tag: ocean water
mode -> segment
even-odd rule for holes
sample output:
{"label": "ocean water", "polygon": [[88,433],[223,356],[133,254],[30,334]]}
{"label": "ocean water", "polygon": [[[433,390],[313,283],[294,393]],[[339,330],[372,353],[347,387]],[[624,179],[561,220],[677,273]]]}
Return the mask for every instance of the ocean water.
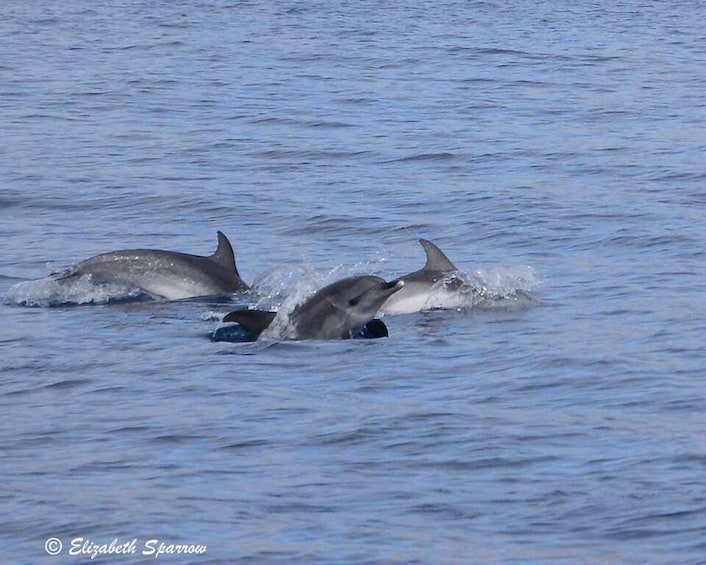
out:
{"label": "ocean water", "polygon": [[[0,554],[6,563],[139,562],[157,560],[172,563],[706,563],[706,98],[706,7],[692,2],[354,2],[120,1],[6,2],[0,7],[0,236],[0,376]],[[233,304],[210,300],[146,301],[117,288],[58,296],[45,277],[92,255],[121,248],[159,248],[207,255],[215,249],[217,229],[231,237],[241,275],[275,303],[353,273],[371,273],[390,279],[423,266],[419,237],[435,241],[461,270],[480,281],[494,299],[488,304],[384,317],[391,336],[387,339],[317,342],[212,343],[207,337]],[[532,302],[508,300],[519,290],[532,296]]]}

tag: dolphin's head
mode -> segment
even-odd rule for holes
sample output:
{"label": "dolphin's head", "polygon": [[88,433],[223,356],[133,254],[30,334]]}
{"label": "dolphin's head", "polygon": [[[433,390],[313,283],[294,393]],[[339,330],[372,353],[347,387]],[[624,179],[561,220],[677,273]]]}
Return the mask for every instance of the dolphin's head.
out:
{"label": "dolphin's head", "polygon": [[299,339],[333,339],[354,337],[365,324],[371,321],[387,298],[402,288],[404,282],[399,280],[388,282],[376,276],[357,276],[340,280],[322,289],[295,310],[292,315],[296,328],[296,334]]}
{"label": "dolphin's head", "polygon": [[383,303],[392,295],[402,288],[405,283],[401,280],[387,282],[379,277],[366,275],[344,279],[335,283],[331,289],[330,299],[339,310],[347,311],[350,319],[364,324],[373,318]]}

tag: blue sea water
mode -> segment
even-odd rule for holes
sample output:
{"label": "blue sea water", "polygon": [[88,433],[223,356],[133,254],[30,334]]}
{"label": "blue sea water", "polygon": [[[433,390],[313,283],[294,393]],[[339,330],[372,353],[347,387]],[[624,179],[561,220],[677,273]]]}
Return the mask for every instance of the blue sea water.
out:
{"label": "blue sea water", "polygon": [[[0,205],[2,326],[0,330],[0,554],[6,563],[82,563],[92,560],[80,544],[134,543],[136,553],[97,557],[91,561],[125,563],[155,559],[141,554],[149,542],[207,546],[204,555],[161,555],[159,561],[201,563],[706,563],[706,227],[706,7],[692,2],[443,1],[410,3],[181,1],[168,3],[6,0],[0,8]],[[358,272],[391,278],[420,268],[425,258],[417,238],[432,239],[465,273],[474,274],[500,299],[518,290],[531,293],[534,303],[386,316],[387,339],[320,342],[213,343],[207,338],[230,305],[203,299],[177,302],[110,301],[89,292],[57,301],[45,277],[92,255],[120,248],[158,248],[210,255],[218,229],[232,238],[241,275],[276,298]]]}

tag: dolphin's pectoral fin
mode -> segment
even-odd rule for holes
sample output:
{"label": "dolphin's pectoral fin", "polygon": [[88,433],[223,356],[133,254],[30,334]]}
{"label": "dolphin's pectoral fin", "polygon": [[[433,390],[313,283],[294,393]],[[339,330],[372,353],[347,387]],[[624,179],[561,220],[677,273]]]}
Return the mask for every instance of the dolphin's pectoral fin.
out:
{"label": "dolphin's pectoral fin", "polygon": [[418,240],[424,249],[427,259],[423,270],[436,271],[457,271],[457,268],[436,245],[429,241],[424,239]]}
{"label": "dolphin's pectoral fin", "polygon": [[270,325],[276,316],[275,312],[256,310],[237,310],[229,313],[223,318],[222,322],[227,323],[238,323],[248,331],[251,336],[253,341],[257,340],[262,332]]}
{"label": "dolphin's pectoral fin", "polygon": [[208,258],[220,265],[226,269],[235,273],[239,278],[239,275],[235,261],[233,249],[227,237],[222,232],[218,231],[217,233],[218,237],[218,245],[214,254]]}
{"label": "dolphin's pectoral fin", "polygon": [[389,336],[388,329],[382,320],[376,318],[365,324],[354,337],[367,339],[387,337]]}

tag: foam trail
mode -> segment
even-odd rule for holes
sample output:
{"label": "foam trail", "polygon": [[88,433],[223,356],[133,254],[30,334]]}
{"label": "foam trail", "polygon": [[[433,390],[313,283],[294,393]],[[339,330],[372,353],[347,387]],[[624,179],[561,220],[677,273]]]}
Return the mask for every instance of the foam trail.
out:
{"label": "foam trail", "polygon": [[534,271],[530,266],[501,266],[476,270],[470,277],[478,289],[478,293],[473,304],[468,305],[483,308],[506,307],[524,307],[532,305],[534,301],[530,294],[539,282]]}
{"label": "foam trail", "polygon": [[120,283],[109,283],[93,281],[90,275],[73,278],[69,280],[58,280],[50,276],[40,279],[20,282],[12,286],[3,297],[3,303],[11,305],[37,307],[48,307],[95,304],[105,304],[115,302],[155,300],[154,296],[140,289]]}

